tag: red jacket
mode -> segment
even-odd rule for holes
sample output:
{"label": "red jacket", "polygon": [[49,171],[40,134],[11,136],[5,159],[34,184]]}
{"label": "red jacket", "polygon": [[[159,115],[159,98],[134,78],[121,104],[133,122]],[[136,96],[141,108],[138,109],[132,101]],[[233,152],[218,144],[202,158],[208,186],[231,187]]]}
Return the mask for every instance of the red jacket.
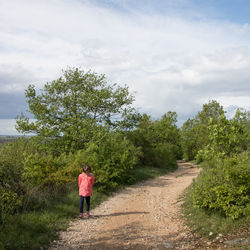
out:
{"label": "red jacket", "polygon": [[78,180],[79,192],[79,196],[85,196],[83,197],[91,196],[92,194],[92,189],[94,182],[95,179],[93,174],[91,173],[87,174],[83,172],[83,173],[79,175]]}

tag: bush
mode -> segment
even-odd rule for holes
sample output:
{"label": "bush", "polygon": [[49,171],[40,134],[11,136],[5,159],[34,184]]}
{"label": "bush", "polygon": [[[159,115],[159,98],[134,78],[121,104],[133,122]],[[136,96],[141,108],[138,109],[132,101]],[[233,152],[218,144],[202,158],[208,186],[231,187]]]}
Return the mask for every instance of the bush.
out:
{"label": "bush", "polygon": [[[91,164],[96,178],[96,184],[101,191],[106,191],[114,189],[125,181],[127,170],[133,168],[138,161],[140,150],[133,145],[125,136],[117,132],[111,132],[107,129],[103,129],[87,144],[85,149],[72,153],[63,153],[59,156],[55,156],[51,151],[45,151],[44,145],[42,145],[43,149],[39,148],[35,149],[33,141],[27,140],[19,140],[11,144],[3,146],[0,151],[3,156],[0,160],[0,175],[1,179],[0,184],[0,207],[2,207],[3,213],[2,217],[6,213],[12,214],[18,210],[23,211],[35,209],[45,206],[52,197],[59,191],[63,192],[68,184],[74,183],[77,184],[77,178],[82,169],[82,163]],[[13,160],[12,154],[16,157]]]}
{"label": "bush", "polygon": [[250,153],[244,153],[236,157],[223,160],[218,160],[213,161],[213,167],[207,168],[203,170],[198,178],[194,183],[192,194],[193,203],[195,206],[209,210],[215,210],[220,211],[224,215],[236,219],[244,216],[249,214],[250,208],[250,185],[249,181]]}
{"label": "bush", "polygon": [[27,156],[24,163],[24,168],[22,176],[23,178],[29,186],[60,186],[70,182],[74,182],[77,175],[81,169],[80,165],[81,163],[79,157],[80,152],[73,154],[72,153],[68,154],[62,153],[59,157],[55,157],[50,154],[46,155],[42,155],[37,153]]}
{"label": "bush", "polygon": [[148,161],[149,164],[155,167],[161,167],[170,169],[176,166],[176,158],[174,152],[174,146],[169,144],[159,143],[158,142],[152,149],[151,156],[149,160]]}
{"label": "bush", "polygon": [[136,129],[129,133],[129,137],[133,144],[141,148],[142,152],[140,159],[140,164],[146,166],[171,168],[171,167],[176,165],[175,161],[182,158],[182,152],[181,143],[180,132],[176,125],[177,118],[177,114],[174,112],[169,112],[163,115],[161,119],[153,121],[147,114],[143,114]]}
{"label": "bush", "polygon": [[10,214],[14,214],[22,205],[22,197],[19,197],[18,194],[8,189],[2,189],[1,187],[0,192],[0,223],[3,223],[5,220],[6,216],[7,216]]}
{"label": "bush", "polygon": [[41,145],[36,142],[35,138],[21,138],[7,144],[0,148],[0,196],[1,218],[5,217],[9,214],[12,214],[21,211],[36,209],[46,204],[59,189],[65,189],[65,184],[74,182],[77,183],[77,176],[81,170],[80,163],[81,165],[82,159],[80,153],[72,154],[63,154],[58,157],[53,156],[49,151],[45,151],[45,145]]}
{"label": "bush", "polygon": [[[24,165],[27,155],[34,154],[39,151],[39,145],[35,143],[32,139],[21,138],[11,143],[6,144],[0,148],[0,187],[4,188],[6,187],[21,196],[25,191],[25,184],[22,177],[24,170]],[[41,153],[38,154],[41,155]]]}
{"label": "bush", "polygon": [[99,191],[106,191],[113,190],[126,180],[124,179],[128,170],[134,168],[138,161],[138,158],[140,154],[140,150],[133,145],[127,138],[118,133],[105,133],[100,138],[88,143],[86,150],[82,152],[82,158],[84,162],[92,167],[96,180],[96,185]]}
{"label": "bush", "polygon": [[0,148],[0,204],[1,212],[0,210],[1,224],[5,219],[8,214],[12,214],[22,209],[25,194],[27,190],[26,186],[22,179],[24,156],[24,151],[30,152],[34,150],[33,145],[29,139],[21,138],[6,144]]}

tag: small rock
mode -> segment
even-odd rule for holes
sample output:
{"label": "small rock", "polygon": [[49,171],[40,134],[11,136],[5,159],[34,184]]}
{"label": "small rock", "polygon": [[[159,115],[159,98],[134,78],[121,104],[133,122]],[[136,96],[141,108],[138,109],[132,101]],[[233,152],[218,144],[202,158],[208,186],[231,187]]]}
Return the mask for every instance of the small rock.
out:
{"label": "small rock", "polygon": [[224,235],[220,234],[217,236],[221,237]]}
{"label": "small rock", "polygon": [[212,236],[213,234],[213,232],[211,232],[210,231],[209,236]]}
{"label": "small rock", "polygon": [[207,242],[207,245],[211,245],[212,243],[211,242]]}

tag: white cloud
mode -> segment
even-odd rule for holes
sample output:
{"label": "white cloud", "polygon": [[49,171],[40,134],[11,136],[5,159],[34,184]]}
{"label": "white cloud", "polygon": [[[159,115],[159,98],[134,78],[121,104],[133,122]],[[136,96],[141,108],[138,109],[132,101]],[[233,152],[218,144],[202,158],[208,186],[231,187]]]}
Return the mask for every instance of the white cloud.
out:
{"label": "white cloud", "polygon": [[15,128],[15,120],[13,119],[0,119],[0,135],[18,135],[18,133]]}
{"label": "white cloud", "polygon": [[[0,62],[5,68],[11,66],[13,75],[20,75],[20,80],[10,82],[11,77],[7,80],[0,75],[0,92],[13,91],[13,86],[20,92],[28,85],[23,82],[34,83],[40,88],[46,81],[56,79],[67,66],[81,66],[85,69],[92,69],[99,73],[105,73],[110,80],[119,84],[128,84],[132,91],[136,92],[136,106],[140,108],[140,112],[148,112],[154,116],[158,116],[169,110],[177,111],[181,117],[191,114],[200,107],[206,100],[217,99],[225,105],[249,106],[250,89],[249,85],[250,77],[250,30],[248,25],[240,25],[233,23],[203,18],[197,19],[187,18],[189,14],[195,17],[204,15],[201,13],[186,13],[182,16],[176,14],[174,7],[184,3],[187,5],[187,1],[169,2],[170,10],[165,16],[156,12],[145,15],[145,5],[143,12],[138,8],[123,12],[117,9],[100,7],[92,1],[64,0],[42,1],[14,0],[1,2],[0,15]],[[119,1],[112,1],[117,4],[123,4],[128,10],[129,6]]]}

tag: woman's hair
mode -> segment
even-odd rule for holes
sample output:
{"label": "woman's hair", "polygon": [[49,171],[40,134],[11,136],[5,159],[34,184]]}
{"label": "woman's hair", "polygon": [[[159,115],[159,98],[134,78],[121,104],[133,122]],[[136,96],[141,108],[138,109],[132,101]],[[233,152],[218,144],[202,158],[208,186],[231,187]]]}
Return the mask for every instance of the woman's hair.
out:
{"label": "woman's hair", "polygon": [[88,165],[83,165],[83,172],[88,173],[86,172],[90,173],[91,171],[91,167]]}

